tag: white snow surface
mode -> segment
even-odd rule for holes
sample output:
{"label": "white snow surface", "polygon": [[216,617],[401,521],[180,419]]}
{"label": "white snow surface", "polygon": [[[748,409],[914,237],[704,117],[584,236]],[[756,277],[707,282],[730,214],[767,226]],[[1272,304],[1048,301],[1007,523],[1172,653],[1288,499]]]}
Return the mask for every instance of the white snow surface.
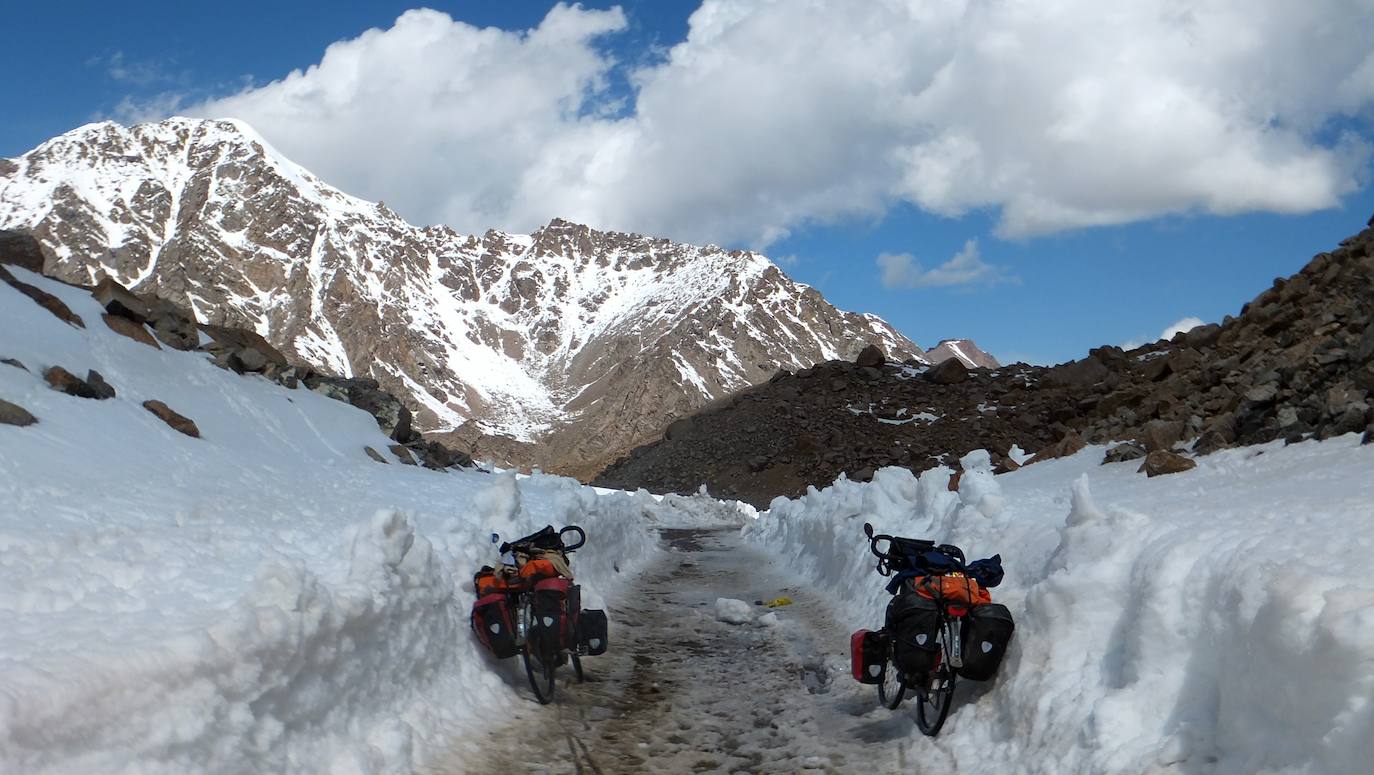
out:
{"label": "white snow surface", "polygon": [[1138,461],[1099,466],[1105,447],[1092,446],[1069,458],[1040,463],[993,478],[977,452],[967,457],[958,493],[948,492],[949,470],[939,467],[917,477],[899,467],[879,470],[870,484],[844,480],[796,500],[777,499],[744,533],[827,595],[851,627],[877,628],[888,600],[860,527],[867,519],[881,532],[956,543],[973,559],[1001,552],[1007,575],[993,595],[1012,610],[1017,626],[1012,646],[995,682],[962,684],[950,719],[937,739],[921,739],[913,725],[909,735],[928,771],[1035,773],[1369,773],[1374,748],[1374,587],[1370,559],[1374,544],[1374,448],[1348,436],[1326,441],[1234,449],[1202,457],[1192,471],[1150,479],[1136,472]]}
{"label": "white snow surface", "polygon": [[[659,552],[647,516],[659,508],[654,497],[598,493],[559,477],[432,471],[367,459],[364,444],[391,455],[372,417],[346,404],[213,367],[204,354],[154,349],[110,332],[88,293],[15,268],[15,275],[62,298],[87,324],[83,330],[65,324],[0,282],[0,357],[20,359],[29,371],[0,364],[0,397],[31,410],[40,423],[23,428],[0,424],[0,713],[0,773],[410,772],[444,749],[447,742],[493,721],[490,708],[528,700],[522,674],[485,656],[470,634],[471,574],[480,564],[498,561],[489,534],[512,538],[548,525],[580,524],[589,538],[572,562],[589,604],[609,596]],[[119,393],[106,402],[72,397],[49,389],[39,374],[56,363],[81,376],[94,367]],[[159,399],[197,423],[202,439],[179,435],[139,405],[146,399]]]}

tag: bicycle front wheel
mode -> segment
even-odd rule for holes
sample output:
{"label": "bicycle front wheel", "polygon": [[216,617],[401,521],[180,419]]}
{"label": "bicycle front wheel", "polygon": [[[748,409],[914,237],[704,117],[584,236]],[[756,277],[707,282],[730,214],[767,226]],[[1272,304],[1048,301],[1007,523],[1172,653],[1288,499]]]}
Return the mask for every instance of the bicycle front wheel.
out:
{"label": "bicycle front wheel", "polygon": [[536,698],[540,704],[548,704],[554,696],[555,684],[555,671],[556,663],[554,657],[543,657],[535,652],[533,645],[527,642],[522,654],[527,676]]}
{"label": "bicycle front wheel", "polygon": [[928,688],[923,691],[918,690],[917,725],[924,735],[933,736],[938,734],[946,720],[951,706],[956,675],[946,662],[942,662],[932,677]]}

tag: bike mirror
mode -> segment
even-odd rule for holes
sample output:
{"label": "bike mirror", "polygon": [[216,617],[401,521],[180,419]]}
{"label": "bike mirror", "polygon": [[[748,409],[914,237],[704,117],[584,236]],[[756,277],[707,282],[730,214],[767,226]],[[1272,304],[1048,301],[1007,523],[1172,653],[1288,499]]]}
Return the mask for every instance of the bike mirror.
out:
{"label": "bike mirror", "polygon": [[865,522],[863,526],[863,530],[866,536],[871,539],[874,534],[874,530],[873,526],[869,522]]}

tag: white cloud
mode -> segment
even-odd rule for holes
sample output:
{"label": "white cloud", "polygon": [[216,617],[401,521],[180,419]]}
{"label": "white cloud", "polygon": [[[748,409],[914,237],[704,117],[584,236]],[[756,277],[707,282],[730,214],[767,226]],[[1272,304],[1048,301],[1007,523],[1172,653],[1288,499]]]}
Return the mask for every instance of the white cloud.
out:
{"label": "white cloud", "polygon": [[1056,3],[873,0],[864,3],[707,0],[691,17],[688,36],[657,63],[631,72],[635,93],[623,114],[605,83],[616,65],[601,42],[627,26],[624,13],[557,5],[536,29],[521,33],[471,27],[436,11],[409,11],[394,26],[331,45],[319,64],[272,83],[196,107],[197,114],[245,118],[286,154],[354,194],[384,200],[414,221],[450,223],[463,230],[530,229],[556,215],[594,224],[702,241],[765,245],[803,223],[880,215],[902,200],[941,215],[998,207],[1001,235],[1022,236],[1181,212],[1308,211],[1332,206],[1361,183],[1369,150],[1364,139],[1332,130],[1344,116],[1364,122],[1374,101],[1374,58],[1364,31],[1374,27],[1372,0],[1140,0],[1130,3],[1066,0]]}
{"label": "white cloud", "polygon": [[949,286],[1004,281],[1008,278],[998,273],[998,269],[982,260],[976,240],[969,240],[956,255],[944,263],[927,270],[910,254],[881,254],[875,259],[881,270],[881,284],[888,288],[910,288]]}
{"label": "white cloud", "polygon": [[1186,317],[1177,321],[1164,329],[1160,334],[1159,339],[1168,340],[1180,332],[1186,332],[1205,323],[1198,317]]}

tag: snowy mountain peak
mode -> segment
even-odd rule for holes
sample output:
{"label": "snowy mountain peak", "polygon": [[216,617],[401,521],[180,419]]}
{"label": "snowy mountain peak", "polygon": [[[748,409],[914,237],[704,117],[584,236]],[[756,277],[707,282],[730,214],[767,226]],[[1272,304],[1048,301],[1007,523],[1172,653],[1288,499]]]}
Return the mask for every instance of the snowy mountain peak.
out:
{"label": "snowy mountain peak", "polygon": [[243,122],[177,118],[129,127],[107,122],[82,126],[0,166],[0,227],[30,230],[49,253],[49,273],[86,285],[107,274],[129,287],[185,302],[202,322],[244,326],[264,335],[290,357],[345,376],[368,376],[412,402],[423,430],[454,431],[489,455],[582,472],[659,433],[667,423],[723,395],[769,378],[778,368],[799,369],[827,359],[852,358],[865,344],[876,343],[894,358],[921,358],[921,350],[877,317],[837,311],[816,290],[792,281],[763,255],[592,228],[556,218],[528,236],[495,231],[465,236],[445,226],[413,227],[383,205],[344,194],[282,156]]}
{"label": "snowy mountain peak", "polygon": [[980,349],[971,339],[944,339],[925,353],[932,362],[939,362],[953,358],[957,359],[969,368],[997,368],[1000,364],[993,356]]}

